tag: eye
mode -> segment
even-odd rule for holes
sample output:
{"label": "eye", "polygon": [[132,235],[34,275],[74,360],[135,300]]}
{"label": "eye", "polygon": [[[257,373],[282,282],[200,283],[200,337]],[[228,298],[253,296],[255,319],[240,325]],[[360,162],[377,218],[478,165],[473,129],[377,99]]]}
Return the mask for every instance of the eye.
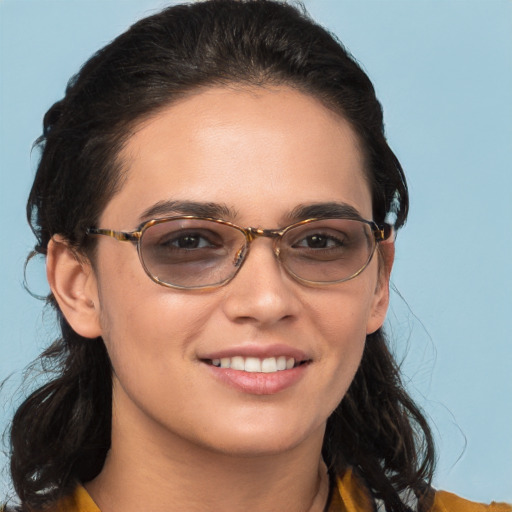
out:
{"label": "eye", "polygon": [[197,249],[214,248],[222,245],[222,241],[219,236],[212,232],[186,231],[183,231],[170,233],[165,237],[161,238],[158,242],[158,246],[165,248],[191,250]]}
{"label": "eye", "polygon": [[323,249],[331,249],[343,247],[345,240],[343,233],[338,233],[335,235],[331,233],[311,233],[303,237],[292,244],[293,248]]}
{"label": "eye", "polygon": [[184,233],[169,239],[160,244],[170,246],[181,249],[197,249],[215,246],[205,237],[198,233]]}

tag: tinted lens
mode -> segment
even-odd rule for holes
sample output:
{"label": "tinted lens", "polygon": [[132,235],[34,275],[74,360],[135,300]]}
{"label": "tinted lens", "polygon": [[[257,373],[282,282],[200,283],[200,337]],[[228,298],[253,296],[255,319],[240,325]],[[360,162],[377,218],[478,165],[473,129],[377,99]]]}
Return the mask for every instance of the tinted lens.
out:
{"label": "tinted lens", "polygon": [[344,219],[330,219],[310,222],[290,229],[284,234],[281,244],[280,258],[288,271],[303,280],[320,283],[326,283],[347,280],[356,275],[366,267],[372,257],[376,244],[371,228],[367,223],[356,220]]}
{"label": "tinted lens", "polygon": [[243,232],[232,226],[218,222],[199,219],[173,219],[155,223],[147,227],[143,233],[140,245],[141,257],[146,270],[154,279],[167,284],[185,288],[204,287],[221,283],[233,276],[237,269],[236,264],[238,254],[245,249],[246,240]]}

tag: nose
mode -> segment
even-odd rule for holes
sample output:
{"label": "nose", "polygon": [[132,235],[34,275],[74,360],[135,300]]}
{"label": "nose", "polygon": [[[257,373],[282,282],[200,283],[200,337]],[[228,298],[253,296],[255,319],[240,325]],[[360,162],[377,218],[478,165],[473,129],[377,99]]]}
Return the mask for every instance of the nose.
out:
{"label": "nose", "polygon": [[226,287],[226,296],[223,302],[224,313],[234,322],[246,322],[265,326],[269,326],[285,320],[289,321],[298,317],[300,309],[300,302],[297,292],[298,284],[289,277],[275,256],[272,246],[272,240],[267,238],[261,238],[253,241],[240,271]]}

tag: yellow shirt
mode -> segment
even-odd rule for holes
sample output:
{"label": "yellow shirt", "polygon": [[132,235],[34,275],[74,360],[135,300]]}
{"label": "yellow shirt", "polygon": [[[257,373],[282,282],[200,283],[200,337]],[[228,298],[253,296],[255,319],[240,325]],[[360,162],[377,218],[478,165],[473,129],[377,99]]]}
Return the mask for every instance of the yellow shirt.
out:
{"label": "yellow shirt", "polygon": [[[373,505],[367,492],[352,472],[348,469],[337,482],[337,490],[333,494],[329,512],[373,512]],[[512,512],[512,505],[493,502],[489,505],[481,504],[468,501],[448,492],[438,491],[435,495],[435,499],[431,512]],[[54,512],[101,512],[83,486],[78,486],[74,494],[60,501]]]}
{"label": "yellow shirt", "polygon": [[[334,493],[329,512],[372,512],[374,508],[371,498],[365,488],[351,470],[347,470],[341,478],[338,478],[338,493]],[[430,512],[512,512],[512,505],[493,502],[489,505],[482,504],[468,501],[448,492],[442,491],[436,491],[434,502]],[[95,509],[94,512],[100,512]]]}

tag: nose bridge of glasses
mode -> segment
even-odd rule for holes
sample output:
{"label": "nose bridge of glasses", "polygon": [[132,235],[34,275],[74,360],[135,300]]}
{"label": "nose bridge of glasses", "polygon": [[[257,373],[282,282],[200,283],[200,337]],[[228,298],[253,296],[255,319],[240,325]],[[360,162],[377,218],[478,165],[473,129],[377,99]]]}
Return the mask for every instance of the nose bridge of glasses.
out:
{"label": "nose bridge of glasses", "polygon": [[273,240],[273,249],[276,256],[279,257],[280,253],[279,242],[282,236],[283,232],[282,230],[274,229],[263,229],[250,227],[246,229],[246,236],[249,243],[253,241],[257,238],[269,238]]}
{"label": "nose bridge of glasses", "polygon": [[246,229],[247,237],[250,242],[259,237],[269,238],[276,239],[281,237],[283,231],[272,229],[264,229],[250,227]]}

